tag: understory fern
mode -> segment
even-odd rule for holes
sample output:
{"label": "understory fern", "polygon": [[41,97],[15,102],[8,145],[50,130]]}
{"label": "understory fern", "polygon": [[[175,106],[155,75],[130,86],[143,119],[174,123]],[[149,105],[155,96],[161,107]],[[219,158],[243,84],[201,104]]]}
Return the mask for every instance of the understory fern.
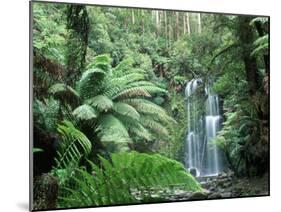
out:
{"label": "understory fern", "polygon": [[90,154],[92,147],[92,145],[90,141],[82,132],[75,128],[73,124],[72,123],[68,121],[64,121],[61,125],[58,126],[58,131],[60,135],[61,139],[60,148],[58,152],[57,150],[57,156],[55,160],[56,162],[56,168],[59,169],[63,169],[78,165],[80,160],[83,155],[86,156]]}
{"label": "understory fern", "polygon": [[192,175],[188,173],[182,164],[176,161],[157,154],[150,155],[143,153],[132,152],[128,153],[115,153],[111,155],[111,161],[105,159],[100,156],[101,165],[100,167],[90,162],[92,169],[91,173],[90,173],[83,169],[78,169],[76,172],[76,176],[71,179],[75,182],[71,189],[67,186],[62,189],[60,197],[60,207],[71,207],[92,206],[96,206],[116,204],[126,204],[142,202],[151,202],[155,200],[151,194],[152,191],[160,191],[166,189],[171,189],[175,186],[181,186],[182,189],[189,191],[200,191],[201,188],[198,182],[194,179]]}

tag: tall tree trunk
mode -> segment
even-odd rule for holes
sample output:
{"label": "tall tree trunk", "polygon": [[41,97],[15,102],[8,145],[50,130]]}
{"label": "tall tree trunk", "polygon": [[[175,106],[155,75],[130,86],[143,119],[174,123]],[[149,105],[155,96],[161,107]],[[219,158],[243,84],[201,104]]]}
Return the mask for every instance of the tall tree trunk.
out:
{"label": "tall tree trunk", "polygon": [[162,11],[164,12],[164,23],[165,27],[164,25],[165,29],[165,36],[166,40],[165,38],[166,46],[167,46],[168,41],[167,43],[168,39],[168,29],[167,16],[166,11]]}
{"label": "tall tree trunk", "polygon": [[254,33],[252,28],[249,24],[253,17],[243,16],[239,16],[238,19],[238,24],[237,33],[241,44],[242,50],[242,54],[244,62],[246,72],[246,76],[249,86],[249,91],[251,95],[255,94],[259,86],[258,85],[258,71],[256,58],[252,57],[251,55],[252,49],[252,45],[254,41]]}
{"label": "tall tree trunk", "polygon": [[176,12],[176,41],[179,37],[179,12]]}
{"label": "tall tree trunk", "polygon": [[69,85],[73,85],[73,84],[81,74],[83,69],[84,69],[88,43],[88,38],[90,27],[90,23],[86,7],[78,5],[69,5],[66,10],[67,24],[67,28],[69,31],[69,36],[67,40],[67,46],[66,61],[67,69],[66,80]]}
{"label": "tall tree trunk", "polygon": [[145,27],[144,14],[144,10],[141,10],[141,18],[142,32],[143,36],[145,32]]}
{"label": "tall tree trunk", "polygon": [[197,16],[198,18],[198,32],[200,35],[202,31],[201,22],[201,15],[199,12]]}
{"label": "tall tree trunk", "polygon": [[183,34],[186,34],[186,22],[185,13],[183,13]]}
{"label": "tall tree trunk", "polygon": [[159,31],[159,35],[161,35],[162,31],[161,32],[162,24],[162,18],[163,14],[162,13],[164,12],[160,11],[159,12],[159,27],[158,25]]}
{"label": "tall tree trunk", "polygon": [[155,12],[155,16],[156,20],[155,18],[156,24],[156,34],[159,35],[159,12],[157,9]]}
{"label": "tall tree trunk", "polygon": [[186,15],[187,29],[188,35],[192,34],[191,33],[190,26],[190,21],[189,14],[187,11]]}
{"label": "tall tree trunk", "polygon": [[134,26],[135,22],[134,9],[131,10],[132,19],[132,23]]}

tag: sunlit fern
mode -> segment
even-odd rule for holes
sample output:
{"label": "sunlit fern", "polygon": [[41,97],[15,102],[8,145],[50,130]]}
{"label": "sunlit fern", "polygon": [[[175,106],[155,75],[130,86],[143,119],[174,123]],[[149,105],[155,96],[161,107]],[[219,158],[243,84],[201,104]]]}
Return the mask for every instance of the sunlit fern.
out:
{"label": "sunlit fern", "polygon": [[78,169],[75,177],[72,178],[75,183],[72,187],[66,186],[60,191],[60,207],[70,207],[93,206],[124,204],[146,202],[159,201],[159,196],[157,200],[151,195],[154,190],[154,194],[162,190],[170,191],[171,192],[174,187],[178,186],[187,191],[200,191],[201,188],[198,182],[194,179],[192,175],[188,173],[182,164],[176,161],[157,154],[150,155],[143,153],[132,152],[128,153],[122,153],[112,154],[111,162],[101,157],[100,156],[101,168],[91,162],[92,170],[91,174],[83,169]]}

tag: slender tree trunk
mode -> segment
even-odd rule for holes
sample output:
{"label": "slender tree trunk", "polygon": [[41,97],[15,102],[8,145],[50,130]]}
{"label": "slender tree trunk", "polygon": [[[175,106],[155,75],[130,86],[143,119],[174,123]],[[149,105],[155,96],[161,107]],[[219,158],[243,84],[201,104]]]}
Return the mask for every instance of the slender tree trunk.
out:
{"label": "slender tree trunk", "polygon": [[186,22],[185,13],[183,13],[183,34],[186,34]]}
{"label": "slender tree trunk", "polygon": [[179,12],[176,12],[176,41],[179,37]]}
{"label": "slender tree trunk", "polygon": [[198,32],[200,35],[202,31],[201,24],[201,15],[202,14],[198,13]]}
{"label": "slender tree trunk", "polygon": [[167,16],[166,11],[162,11],[164,12],[164,23],[165,27],[164,25],[165,29],[165,36],[166,40],[165,38],[166,46],[167,46],[168,41],[167,43],[168,37],[168,29]]}
{"label": "slender tree trunk", "polygon": [[144,14],[144,10],[141,10],[141,14],[142,18],[141,17],[142,31],[143,36],[145,32],[145,27]]}
{"label": "slender tree trunk", "polygon": [[131,10],[132,15],[131,13],[132,17],[132,23],[134,26],[135,22],[134,9]]}
{"label": "slender tree trunk", "polygon": [[158,12],[156,9],[155,14],[155,18],[156,32],[157,36],[158,34],[158,24],[159,20],[158,19]]}
{"label": "slender tree trunk", "polygon": [[168,34],[169,40],[168,38],[169,42],[169,44],[170,46],[173,39],[173,35],[172,26],[171,27],[172,23],[172,19],[170,16],[169,20],[168,29]]}
{"label": "slender tree trunk", "polygon": [[188,35],[192,34],[191,33],[190,26],[190,22],[189,13],[186,13],[186,16],[187,28]]}
{"label": "slender tree trunk", "polygon": [[163,14],[162,13],[164,12],[160,11],[159,12],[159,27],[158,25],[159,30],[159,34],[160,36],[162,32],[161,27],[162,29],[162,20]]}

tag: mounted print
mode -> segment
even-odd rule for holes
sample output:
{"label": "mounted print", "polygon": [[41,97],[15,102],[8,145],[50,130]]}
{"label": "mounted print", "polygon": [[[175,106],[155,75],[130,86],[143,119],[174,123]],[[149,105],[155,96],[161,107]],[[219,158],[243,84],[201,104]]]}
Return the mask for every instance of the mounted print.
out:
{"label": "mounted print", "polygon": [[47,210],[94,207],[217,199],[265,196],[269,194],[269,17],[263,16],[208,13],[189,11],[64,3],[31,1],[30,44],[31,108],[30,137],[30,192],[31,210]]}

